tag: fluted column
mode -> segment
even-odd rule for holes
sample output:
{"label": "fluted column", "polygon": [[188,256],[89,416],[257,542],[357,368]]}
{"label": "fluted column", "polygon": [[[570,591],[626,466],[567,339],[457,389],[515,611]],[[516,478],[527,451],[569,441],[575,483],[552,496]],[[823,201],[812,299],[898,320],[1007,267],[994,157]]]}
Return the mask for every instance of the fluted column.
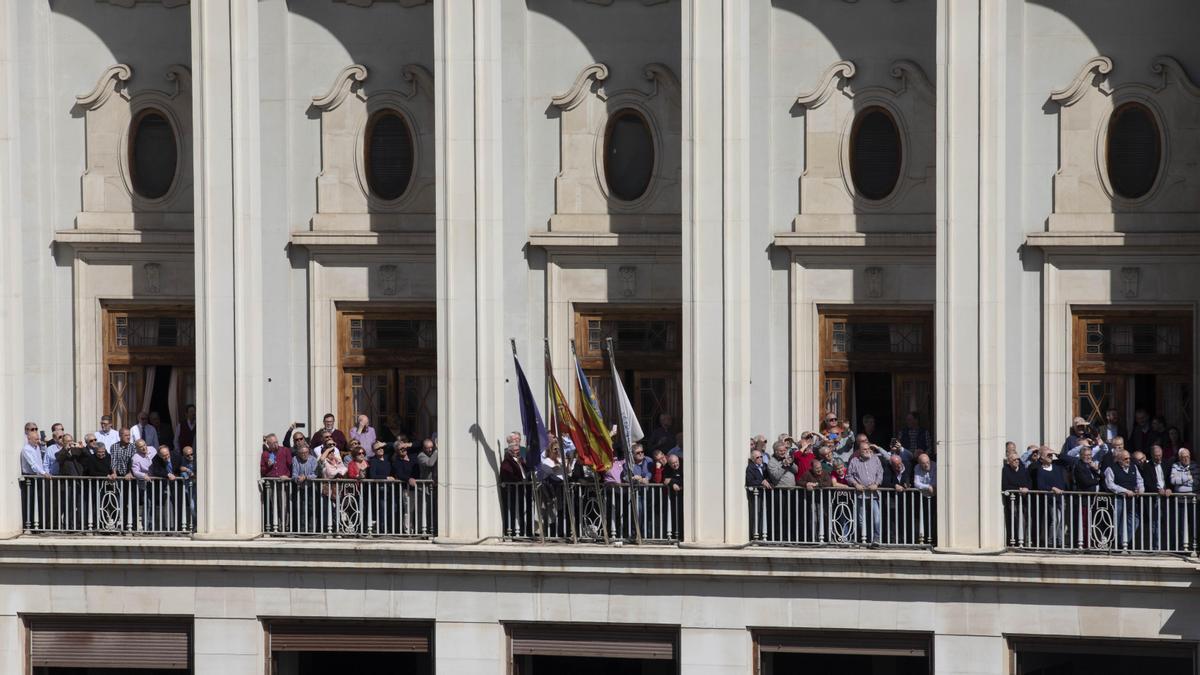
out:
{"label": "fluted column", "polygon": [[231,0],[210,0],[190,3],[193,92],[193,134],[195,210],[196,367],[197,389],[198,529],[203,536],[232,537],[251,536],[260,531],[255,458],[262,443],[262,298],[258,155],[257,4]]}

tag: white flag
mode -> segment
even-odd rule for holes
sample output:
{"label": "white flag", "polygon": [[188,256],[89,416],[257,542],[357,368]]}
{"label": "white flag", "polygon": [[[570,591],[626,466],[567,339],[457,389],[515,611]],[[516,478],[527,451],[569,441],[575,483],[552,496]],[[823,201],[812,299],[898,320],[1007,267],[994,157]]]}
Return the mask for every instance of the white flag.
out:
{"label": "white flag", "polygon": [[621,381],[610,351],[610,363],[612,370],[613,384],[616,392],[621,428],[625,445],[626,454],[632,452],[631,443],[640,440],[645,436]]}

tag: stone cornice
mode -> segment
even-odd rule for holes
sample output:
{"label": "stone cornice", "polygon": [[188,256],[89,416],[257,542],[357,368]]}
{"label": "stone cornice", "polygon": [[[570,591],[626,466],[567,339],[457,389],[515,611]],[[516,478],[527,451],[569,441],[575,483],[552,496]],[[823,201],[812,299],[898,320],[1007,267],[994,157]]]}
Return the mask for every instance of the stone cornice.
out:
{"label": "stone cornice", "polygon": [[131,246],[138,247],[152,247],[162,249],[192,251],[194,237],[193,232],[184,230],[142,230],[122,229],[118,230],[88,229],[74,229],[60,230],[55,233],[54,241],[55,245],[68,245],[78,251],[96,251],[113,250],[129,252]]}
{"label": "stone cornice", "polygon": [[608,251],[615,253],[627,253],[632,250],[640,253],[653,252],[663,252],[678,255],[681,250],[681,235],[677,234],[588,232],[550,232],[530,232],[529,245],[557,252],[601,253]]}
{"label": "stone cornice", "polygon": [[392,247],[409,249],[420,248],[432,249],[435,245],[435,232],[383,232],[361,231],[301,231],[292,233],[290,243],[291,245],[328,251],[358,249],[360,253],[362,247]]}
{"label": "stone cornice", "polygon": [[813,253],[817,252],[840,253],[852,255],[891,253],[898,254],[925,253],[933,256],[935,249],[935,235],[931,232],[897,232],[875,233],[847,232],[793,232],[775,233],[773,244],[778,247],[788,248],[798,253]]}
{"label": "stone cornice", "polygon": [[1200,253],[1200,232],[1124,232],[1102,231],[1052,231],[1027,234],[1025,242],[1026,247],[1043,249],[1049,252],[1082,254],[1097,253],[1116,253],[1132,250],[1148,250],[1163,255],[1194,255]]}
{"label": "stone cornice", "polygon": [[1200,579],[1200,565],[1178,557],[1136,558],[1113,556],[943,553],[923,551],[881,551],[755,548],[621,547],[480,543],[379,542],[278,540],[261,538],[243,541],[182,539],[111,540],[20,537],[0,543],[0,567],[57,565],[66,567],[141,566],[223,569],[305,569],[333,564],[339,569],[398,570],[456,574],[614,576],[670,574],[690,578],[759,578],[764,573],[777,580],[800,580],[835,576],[841,580],[859,580],[883,583],[910,582],[949,584],[1047,584],[1093,588],[1109,585],[1127,590],[1135,588],[1192,588]]}

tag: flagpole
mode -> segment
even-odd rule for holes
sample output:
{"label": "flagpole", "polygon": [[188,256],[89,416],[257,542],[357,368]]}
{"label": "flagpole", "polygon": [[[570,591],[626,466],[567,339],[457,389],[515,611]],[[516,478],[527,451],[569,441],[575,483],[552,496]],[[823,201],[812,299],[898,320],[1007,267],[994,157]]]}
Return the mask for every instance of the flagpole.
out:
{"label": "flagpole", "polygon": [[[532,504],[537,513],[538,521],[539,538],[544,544],[545,536],[544,514],[542,512],[541,500],[537,496],[536,467],[531,468],[527,467],[525,468],[530,471],[530,477],[531,489],[530,496]],[[510,338],[510,342],[515,365],[519,363],[515,338]],[[525,462],[526,457],[522,457],[520,461]],[[525,442],[530,443],[533,442],[527,438]],[[518,383],[519,396],[520,398],[520,386]]]}
{"label": "flagpole", "polygon": [[[569,473],[566,469],[566,454],[562,444],[561,429],[559,422],[557,404],[553,418],[554,428],[554,433],[560,453],[560,465],[563,477],[564,508],[566,509],[573,543],[578,543],[578,537],[573,505],[570,496],[569,483],[570,479]],[[550,378],[552,377],[553,369],[549,345],[549,338],[544,338],[545,352],[546,385],[548,393]],[[579,449],[576,449],[577,462]]]}
{"label": "flagpole", "polygon": [[[637,542],[641,543],[642,535],[639,510],[636,506],[633,494],[633,479],[632,431],[621,413],[621,429],[625,460],[624,472],[627,483],[627,505],[634,524],[634,529]],[[619,372],[616,366],[613,347],[613,339],[609,336],[606,340],[606,348],[612,373],[614,387],[623,388],[623,383],[619,377]]]}
{"label": "flagpole", "polygon": [[[603,537],[606,545],[610,543],[608,520],[607,506],[600,478],[595,466],[593,466],[593,480],[594,488],[597,499],[599,505]],[[575,339],[570,339],[570,345],[571,353],[578,367],[580,365],[576,351]],[[577,378],[583,373],[581,367],[576,368]],[[577,387],[582,397],[583,389],[581,382]],[[601,429],[600,433],[607,433],[607,429]],[[579,450],[577,447],[576,452],[577,459],[579,455]],[[609,441],[611,445],[611,439]]]}

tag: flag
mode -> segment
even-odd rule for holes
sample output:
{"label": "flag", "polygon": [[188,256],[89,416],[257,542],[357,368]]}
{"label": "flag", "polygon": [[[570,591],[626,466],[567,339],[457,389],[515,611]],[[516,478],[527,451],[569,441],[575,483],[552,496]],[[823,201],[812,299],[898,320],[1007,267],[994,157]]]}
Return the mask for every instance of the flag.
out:
{"label": "flag", "polygon": [[516,353],[515,341],[513,341],[513,352],[515,368],[517,377],[518,399],[522,423],[522,431],[527,441],[527,449],[526,464],[530,467],[536,467],[541,460],[542,454],[548,445],[548,436],[546,427]]}
{"label": "flag", "polygon": [[[583,429],[572,413],[566,398],[554,377],[548,348],[547,348],[545,369],[550,397],[550,405],[553,409],[554,413],[551,419],[556,436],[562,437],[563,445],[570,443],[575,449],[578,459],[586,464],[591,464],[585,457],[588,450]],[[565,447],[562,460],[565,468]]]}
{"label": "flag", "polygon": [[644,437],[644,433],[635,414],[622,383],[613,356],[611,338],[607,345],[614,387],[616,392],[617,405],[625,451],[626,464],[632,471],[632,445],[634,441],[641,441]]}
{"label": "flag", "polygon": [[580,454],[581,459],[589,456],[592,461],[588,462],[597,472],[606,472],[611,468],[614,454],[611,437],[600,412],[598,402],[577,357],[572,342],[572,354],[575,360],[577,379],[581,396],[582,420],[585,437],[589,450],[587,454]]}

